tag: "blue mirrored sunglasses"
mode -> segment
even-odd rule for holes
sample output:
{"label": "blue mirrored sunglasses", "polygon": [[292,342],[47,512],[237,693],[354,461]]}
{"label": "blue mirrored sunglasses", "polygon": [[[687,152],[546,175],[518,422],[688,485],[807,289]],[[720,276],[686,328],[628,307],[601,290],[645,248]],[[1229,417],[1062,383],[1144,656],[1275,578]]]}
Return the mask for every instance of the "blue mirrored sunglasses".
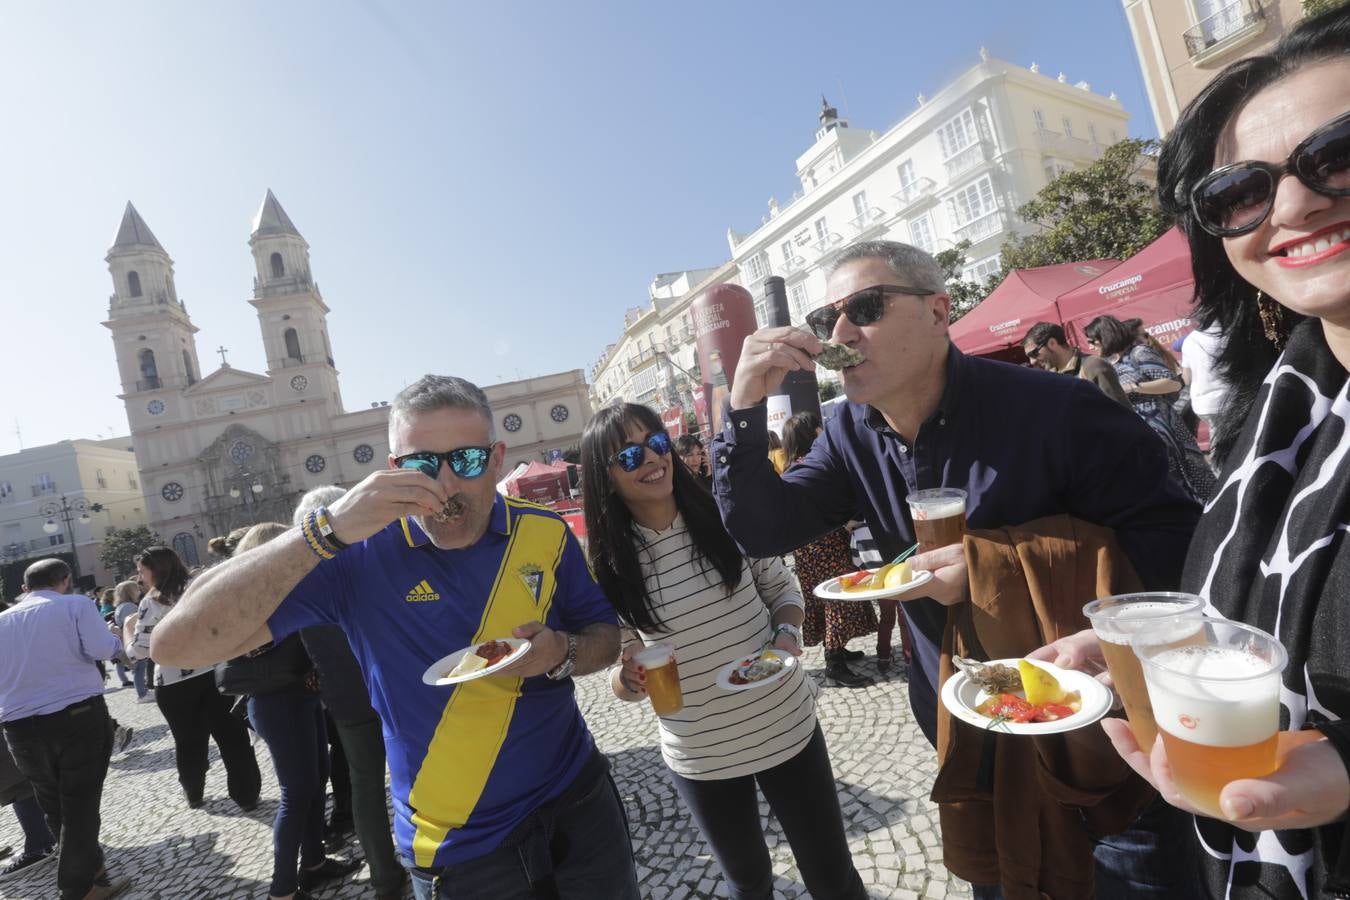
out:
{"label": "blue mirrored sunglasses", "polygon": [[492,447],[468,447],[458,448],[442,453],[431,451],[419,451],[394,458],[396,468],[417,470],[434,479],[438,478],[441,462],[447,464],[456,477],[464,479],[475,479],[485,472],[492,453]]}
{"label": "blue mirrored sunglasses", "polygon": [[672,450],[672,442],[667,432],[660,431],[649,434],[642,443],[633,443],[627,444],[609,458],[611,464],[618,464],[626,473],[635,471],[642,465],[645,449],[649,448],[658,455],[666,457]]}

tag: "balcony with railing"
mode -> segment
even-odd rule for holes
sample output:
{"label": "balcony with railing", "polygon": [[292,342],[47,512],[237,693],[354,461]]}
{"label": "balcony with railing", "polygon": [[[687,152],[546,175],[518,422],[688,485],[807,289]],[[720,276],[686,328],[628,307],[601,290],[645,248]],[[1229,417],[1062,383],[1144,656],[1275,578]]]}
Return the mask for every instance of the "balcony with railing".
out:
{"label": "balcony with railing", "polygon": [[880,227],[885,215],[884,211],[876,207],[870,207],[857,216],[850,220],[848,224],[856,231],[856,236],[861,236],[872,230]]}
{"label": "balcony with railing", "polygon": [[145,378],[139,379],[135,382],[137,391],[144,391],[157,390],[162,387],[162,379],[157,376],[149,376]]}
{"label": "balcony with railing", "polygon": [[1046,129],[1037,129],[1034,134],[1041,149],[1056,156],[1077,160],[1094,159],[1100,156],[1105,147],[1085,139]]}
{"label": "balcony with railing", "polygon": [[974,170],[992,159],[992,146],[986,141],[976,141],[947,159],[944,163],[949,181],[958,178]]}
{"label": "balcony with railing", "polygon": [[1005,227],[1002,211],[995,209],[955,229],[955,241],[967,240],[974,244],[986,239],[1003,231]]}
{"label": "balcony with railing", "polygon": [[1183,33],[1184,42],[1193,63],[1199,63],[1245,43],[1265,30],[1266,13],[1258,0],[1235,0],[1199,22]]}
{"label": "balcony with railing", "polygon": [[903,213],[925,202],[935,201],[937,196],[936,183],[930,178],[920,178],[902,186],[901,190],[893,195],[900,203],[899,213]]}
{"label": "balcony with railing", "polygon": [[627,362],[629,370],[635,372],[644,367],[648,364],[656,359],[658,355],[657,351],[651,348],[646,348],[638,353],[630,355]]}

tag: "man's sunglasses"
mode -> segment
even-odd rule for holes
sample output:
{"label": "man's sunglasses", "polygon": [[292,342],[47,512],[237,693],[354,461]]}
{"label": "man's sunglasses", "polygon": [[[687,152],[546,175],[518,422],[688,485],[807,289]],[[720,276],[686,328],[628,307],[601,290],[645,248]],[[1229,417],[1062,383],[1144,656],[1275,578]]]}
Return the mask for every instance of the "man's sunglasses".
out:
{"label": "man's sunglasses", "polygon": [[455,476],[462,479],[474,479],[484,474],[492,453],[492,447],[466,447],[458,448],[442,453],[431,451],[419,451],[394,458],[395,468],[417,470],[434,479],[438,478],[442,461],[448,465]]}
{"label": "man's sunglasses", "polygon": [[1291,174],[1312,191],[1328,197],[1350,196],[1350,113],[1345,113],[1320,127],[1297,145],[1286,160],[1280,164],[1257,161],[1244,161],[1221,167],[1201,179],[1190,191],[1190,204],[1200,226],[1210,234],[1220,237],[1234,237],[1252,232],[1267,218],[1273,207],[1278,184],[1284,175]]}
{"label": "man's sunglasses", "polygon": [[1026,351],[1026,355],[1030,361],[1036,361],[1044,348],[1047,342],[1042,342],[1033,346],[1030,350]]}
{"label": "man's sunglasses", "polygon": [[825,340],[830,339],[840,315],[845,315],[852,324],[859,327],[876,323],[884,312],[884,297],[888,294],[899,294],[918,297],[930,296],[937,292],[919,288],[890,285],[876,285],[859,291],[839,301],[817,308],[806,315],[805,322],[818,339]]}
{"label": "man's sunglasses", "polygon": [[644,457],[645,450],[649,448],[659,456],[667,456],[672,450],[672,443],[668,433],[664,431],[650,433],[641,443],[629,443],[608,458],[609,464],[618,464],[624,472],[635,472],[642,464]]}

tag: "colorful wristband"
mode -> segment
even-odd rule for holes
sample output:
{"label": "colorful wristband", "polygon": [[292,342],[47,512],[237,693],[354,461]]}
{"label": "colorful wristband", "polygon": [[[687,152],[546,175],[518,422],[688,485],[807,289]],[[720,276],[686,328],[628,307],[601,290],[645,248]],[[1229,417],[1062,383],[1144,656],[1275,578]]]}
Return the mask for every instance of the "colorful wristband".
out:
{"label": "colorful wristband", "polygon": [[327,560],[335,558],[336,552],[330,549],[326,544],[321,541],[316,523],[316,513],[312,511],[302,519],[301,526],[302,533],[311,551],[321,559]]}

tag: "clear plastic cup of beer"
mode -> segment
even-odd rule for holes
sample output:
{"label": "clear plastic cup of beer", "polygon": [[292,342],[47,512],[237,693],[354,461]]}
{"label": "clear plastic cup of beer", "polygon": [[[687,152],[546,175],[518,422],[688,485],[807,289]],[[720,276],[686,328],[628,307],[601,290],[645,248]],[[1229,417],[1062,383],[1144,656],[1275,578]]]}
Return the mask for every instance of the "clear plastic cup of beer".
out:
{"label": "clear plastic cup of beer", "polygon": [[[1089,602],[1083,609],[1099,641],[1116,693],[1120,696],[1131,728],[1140,747],[1151,748],[1157,736],[1157,728],[1139,660],[1130,645],[1132,635],[1157,619],[1175,617],[1200,618],[1204,602],[1198,595],[1172,592],[1144,592],[1108,596]],[[1199,625],[1180,625],[1177,632],[1177,646],[1198,636]]]}
{"label": "clear plastic cup of beer", "polygon": [[1250,625],[1220,620],[1200,619],[1196,638],[1178,647],[1177,633],[1195,625],[1195,620],[1182,617],[1155,620],[1132,635],[1131,644],[1141,662],[1155,719],[1164,743],[1178,789],[1198,809],[1210,817],[1225,819],[1218,800],[1222,787],[1235,780],[1268,776],[1277,768],[1281,673],[1289,661],[1285,649],[1275,637]]}
{"label": "clear plastic cup of beer", "polygon": [[965,533],[967,493],[963,490],[954,488],[939,488],[916,491],[907,495],[906,501],[910,509],[920,553],[961,542]]}
{"label": "clear plastic cup of beer", "polygon": [[674,648],[669,645],[660,644],[649,646],[634,654],[632,660],[645,669],[647,691],[654,711],[661,716],[673,715],[683,709],[684,703]]}

